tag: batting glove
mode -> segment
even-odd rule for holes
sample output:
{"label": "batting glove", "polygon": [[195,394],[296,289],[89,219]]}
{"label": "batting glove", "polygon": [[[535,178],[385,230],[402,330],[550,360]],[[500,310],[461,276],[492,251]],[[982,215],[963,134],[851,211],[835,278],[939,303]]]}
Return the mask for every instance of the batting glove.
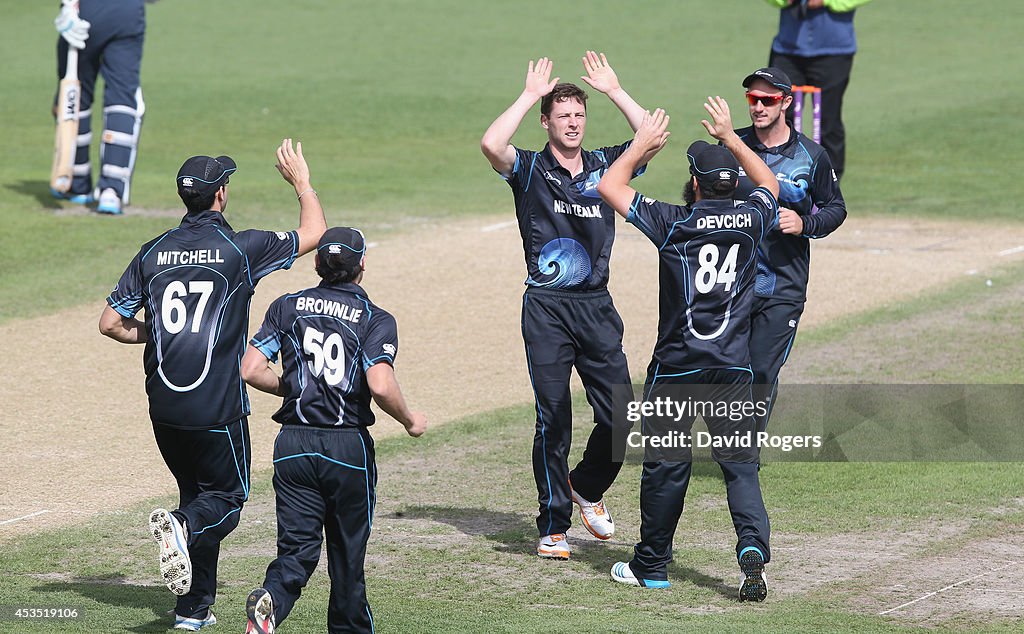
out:
{"label": "batting glove", "polygon": [[73,47],[77,49],[83,49],[85,46],[85,41],[89,36],[88,32],[91,25],[88,21],[81,19],[78,15],[77,6],[77,2],[64,2],[60,13],[54,21],[56,29],[61,36]]}

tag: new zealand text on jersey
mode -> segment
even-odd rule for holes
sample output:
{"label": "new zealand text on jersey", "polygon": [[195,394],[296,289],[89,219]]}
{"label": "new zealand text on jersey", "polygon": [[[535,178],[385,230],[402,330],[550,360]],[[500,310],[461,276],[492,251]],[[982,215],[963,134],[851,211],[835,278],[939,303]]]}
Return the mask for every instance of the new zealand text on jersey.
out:
{"label": "new zealand text on jersey", "polygon": [[161,251],[157,253],[157,266],[174,264],[175,265],[195,264],[218,263],[225,263],[221,257],[219,249],[208,250],[174,251]]}
{"label": "new zealand text on jersey", "polygon": [[553,201],[553,211],[556,213],[570,215],[587,218],[601,218],[602,216],[600,209],[600,205],[583,206],[576,204],[571,204],[557,199]]}
{"label": "new zealand text on jersey", "polygon": [[334,301],[317,298],[300,296],[296,298],[296,303],[295,307],[296,311],[303,311],[332,316],[338,318],[355,323],[359,322],[363,310],[354,308],[346,304]]}

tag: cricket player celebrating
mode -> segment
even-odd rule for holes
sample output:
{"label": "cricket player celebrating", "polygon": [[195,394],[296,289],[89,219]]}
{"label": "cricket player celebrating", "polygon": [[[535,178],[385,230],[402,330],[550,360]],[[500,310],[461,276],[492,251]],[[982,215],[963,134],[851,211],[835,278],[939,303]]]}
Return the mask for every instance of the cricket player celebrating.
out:
{"label": "cricket player celebrating", "polygon": [[[318,286],[283,296],[272,302],[241,363],[245,382],[262,391],[284,397],[282,406],[272,417],[282,425],[274,450],[276,508],[278,528],[278,557],[269,565],[263,586],[251,592],[247,604],[248,632],[269,634],[287,617],[318,563],[325,531],[331,589],[328,610],[328,632],[373,632],[372,614],[366,599],[363,566],[375,502],[376,471],[373,440],[367,428],[376,420],[370,406],[371,399],[403,425],[411,436],[418,437],[426,430],[426,417],[408,409],[392,368],[399,348],[396,322],[391,315],[371,302],[359,284],[363,278],[366,243],[357,229],[337,227],[324,232],[317,249],[315,267],[322,281]],[[283,376],[278,376],[268,364],[281,353]]]}
{"label": "cricket player celebrating", "polygon": [[[779,226],[767,234],[758,249],[757,273],[751,319],[750,356],[758,398],[770,402],[767,414],[759,418],[759,430],[766,430],[778,387],[778,376],[793,344],[805,301],[809,272],[810,240],[827,236],[842,224],[848,214],[828,153],[819,145],[787,124],[785,114],[793,102],[789,77],[779,69],[768,67],[752,72],[743,80],[752,126],[736,131],[745,144],[757,154],[777,176],[779,189]],[[748,175],[741,173],[736,193],[736,201],[745,200],[754,186]]]}
{"label": "cricket player celebrating", "polygon": [[[684,192],[685,206],[674,205],[647,198],[628,185],[633,171],[650,159],[666,144],[668,118],[661,109],[645,117],[631,146],[607,172],[598,187],[602,198],[657,245],[660,257],[660,313],[658,338],[645,383],[645,401],[653,401],[668,392],[665,386],[704,385],[717,401],[733,403],[750,399],[751,373],[747,346],[757,244],[776,222],[778,183],[769,168],[735,135],[726,101],[709,97],[705,107],[713,120],[701,122],[725,147],[695,141],[687,151],[691,177]],[[692,466],[691,458],[655,457],[646,453],[641,484],[641,538],[629,563],[617,562],[610,571],[614,581],[649,588],[668,588],[667,565],[672,559],[672,540],[683,506]],[[769,558],[769,523],[760,490],[756,452],[712,452],[725,477],[729,506],[737,536],[736,552],[743,577],[739,591],[740,600],[763,600],[768,592],[763,570]],[[734,418],[704,415],[710,434],[725,439],[744,432],[752,438],[755,422],[751,415]],[[755,185],[747,200],[734,207],[732,200],[741,165]],[[693,416],[679,422],[680,431],[688,433]]]}
{"label": "cricket player celebrating", "polygon": [[[529,63],[524,90],[518,99],[488,127],[480,143],[484,156],[512,189],[528,272],[522,310],[522,328],[537,414],[532,463],[539,497],[537,555],[566,560],[572,553],[564,535],[570,526],[573,502],[579,505],[584,526],[598,539],[609,539],[614,533],[614,521],[602,498],[622,466],[612,461],[612,386],[631,382],[622,345],[623,325],[607,290],[609,258],[615,231],[614,212],[600,200],[596,187],[607,168],[623,153],[630,143],[588,151],[582,147],[587,120],[586,93],[575,85],[551,79],[552,62],[545,58]],[[587,75],[581,79],[610,98],[635,131],[645,111],[622,89],[616,75],[603,56],[589,50],[583,60]],[[594,411],[595,424],[582,459],[570,474],[568,464],[572,428],[569,378],[575,366]],[[540,151],[528,151],[509,143],[524,118],[539,100],[541,104],[540,124],[548,133],[548,144]]]}
{"label": "cricket player celebrating", "polygon": [[[312,250],[327,226],[299,143],[296,149],[287,138],[277,150],[278,170],[295,189],[300,206],[298,230],[287,232],[250,230],[235,232],[223,217],[229,196],[229,180],[237,169],[231,157],[193,156],[182,165],[176,179],[178,193],[188,210],[180,224],[144,244],[112,291],[99,321],[100,332],[122,343],[145,343],[144,362],[149,409],[157,445],[179,488],[179,506],[176,510],[156,509],[149,515],[149,530],[159,544],[161,576],[177,598],[174,629],[195,630],[216,623],[212,610],[217,588],[217,564],[221,541],[238,525],[241,508],[248,497],[251,451],[247,418],[251,410],[239,366],[245,347],[249,303],[259,280],[276,270],[289,268],[295,258]],[[134,316],[145,309],[144,322]]]}

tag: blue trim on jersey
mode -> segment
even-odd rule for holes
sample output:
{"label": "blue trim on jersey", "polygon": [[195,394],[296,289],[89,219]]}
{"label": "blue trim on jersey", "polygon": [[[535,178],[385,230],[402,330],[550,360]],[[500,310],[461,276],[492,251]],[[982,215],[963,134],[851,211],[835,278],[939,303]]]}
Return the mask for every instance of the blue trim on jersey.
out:
{"label": "blue trim on jersey", "polygon": [[526,183],[523,191],[525,192],[528,191],[530,184],[532,180],[533,169],[535,165],[539,153],[534,151]]}
{"label": "blue trim on jersey", "polygon": [[312,452],[308,453],[304,453],[291,455],[272,460],[275,464],[279,462],[296,458],[307,457],[317,457],[338,465],[356,470],[361,470],[366,471],[365,467],[360,467],[336,460],[317,452]]}
{"label": "blue trim on jersey", "polygon": [[636,210],[637,206],[641,199],[641,194],[637,192],[626,216],[626,221],[634,225],[651,240],[655,241],[654,231],[647,221],[638,214]]}
{"label": "blue trim on jersey", "polygon": [[364,371],[368,369],[374,365],[382,359],[386,360],[393,366],[394,360],[391,356],[386,354],[378,356],[373,359],[367,359],[364,353]]}
{"label": "blue trim on jersey", "polygon": [[696,369],[679,373],[671,374],[655,375],[655,378],[661,378],[676,377],[685,376],[696,373],[704,371],[703,367],[698,369]]}
{"label": "blue trim on jersey", "polygon": [[[525,344],[532,391],[533,389],[536,406],[537,417],[540,424],[540,431],[542,439],[542,450],[544,457],[544,466],[548,495],[547,509],[549,517],[549,522],[546,534],[550,534],[553,522],[553,519],[550,512],[551,506],[552,490],[550,482],[550,476],[547,461],[546,436],[546,425],[544,421],[539,399],[539,395],[536,389],[534,376],[532,370],[532,357],[530,353],[530,345],[527,343]],[[524,295],[524,308],[529,299],[529,295]]]}
{"label": "blue trim on jersey", "polygon": [[254,287],[250,267],[250,263],[247,255],[227,236],[219,228],[214,229],[232,246],[235,248],[245,261],[245,270],[247,275],[250,288]]}
{"label": "blue trim on jersey", "polygon": [[140,257],[140,262],[145,259],[160,242],[168,236],[175,231],[177,231],[179,226],[168,231],[158,239],[151,245],[150,249],[146,251],[147,252]]}
{"label": "blue trim on jersey", "polygon": [[[113,300],[112,296],[108,296],[108,305],[110,305],[112,309],[123,317],[128,318],[133,318],[137,313],[140,307],[136,307],[135,311],[133,312],[122,306],[123,302],[118,302],[117,300]],[[127,298],[124,300],[133,299],[141,307],[141,294],[137,297]]]}
{"label": "blue trim on jersey", "polygon": [[689,209],[689,214],[684,218],[680,220],[676,221],[670,226],[666,236],[666,238],[662,245],[659,247],[659,251],[664,249],[668,243],[671,238],[671,236],[675,229],[676,225],[685,224],[693,215],[694,211],[692,207],[687,209]]}
{"label": "blue trim on jersey", "polygon": [[746,367],[742,367],[736,366],[725,368],[726,370],[730,370],[741,371],[749,373],[752,378],[754,373],[749,365]]}
{"label": "blue trim on jersey", "polygon": [[267,359],[271,361],[275,360],[281,348],[280,338],[275,333],[262,341],[258,341],[254,339],[250,341],[251,345],[262,353]]}

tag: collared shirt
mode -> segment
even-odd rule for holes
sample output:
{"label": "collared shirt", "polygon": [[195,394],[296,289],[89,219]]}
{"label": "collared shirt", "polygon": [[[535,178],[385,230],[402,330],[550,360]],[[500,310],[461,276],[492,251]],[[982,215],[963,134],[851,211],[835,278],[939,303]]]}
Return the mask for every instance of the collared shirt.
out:
{"label": "collared shirt", "polygon": [[626,220],[637,227],[659,248],[659,327],[654,360],[669,367],[695,369],[748,368],[750,317],[757,245],[777,221],[777,201],[767,189],[755,188],[743,203],[736,205],[730,200],[701,200],[690,207],[660,202],[636,193]]}
{"label": "collared shirt", "polygon": [[[540,152],[516,148],[516,160],[511,174],[503,176],[513,191],[518,222],[522,238],[527,270],[526,284],[530,286],[579,291],[597,290],[606,287],[609,275],[609,259],[615,231],[615,212],[600,199],[597,186],[606,170],[629,146],[629,142],[592,151],[582,150],[583,171],[574,177],[560,165],[551,152],[549,144]],[[642,166],[633,176],[644,172]]]}
{"label": "collared shirt", "polygon": [[219,211],[206,211],[185,215],[179,226],[144,244],[106,300],[122,316],[132,318],[144,307],[148,339],[145,346],[144,364],[151,419],[157,423],[179,428],[208,429],[229,423],[249,415],[249,403],[240,372],[240,361],[244,352],[250,300],[258,280],[275,270],[289,268],[297,255],[298,233],[248,230],[235,233]]}
{"label": "collared shirt", "polygon": [[250,343],[272,361],[280,354],[283,368],[282,380],[288,389],[281,408],[272,417],[280,423],[328,427],[360,427],[373,425],[375,418],[370,406],[371,396],[365,372],[378,362],[393,365],[398,349],[397,325],[391,315],[371,302],[362,288],[354,283],[331,285],[323,282],[318,286],[280,297],[270,305],[262,325]]}
{"label": "collared shirt", "polygon": [[[823,148],[804,135],[791,129],[789,139],[781,145],[770,148],[764,146],[758,139],[752,126],[736,131],[740,137],[768,166],[777,177],[780,191],[778,201],[780,207],[791,209],[800,215],[804,225],[802,235],[783,234],[779,229],[771,231],[759,248],[755,292],[757,296],[771,297],[797,302],[805,302],[809,271],[810,247],[809,239],[825,237],[839,227],[847,216],[846,206],[828,154]],[[753,184],[742,170],[735,196],[737,201],[744,200],[753,188]]]}

